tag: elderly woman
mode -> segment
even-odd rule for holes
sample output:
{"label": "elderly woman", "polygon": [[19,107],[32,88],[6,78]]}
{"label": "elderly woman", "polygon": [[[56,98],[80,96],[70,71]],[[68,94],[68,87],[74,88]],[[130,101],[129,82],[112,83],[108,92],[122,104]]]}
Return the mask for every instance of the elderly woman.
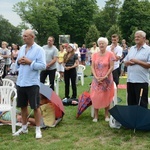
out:
{"label": "elderly woman", "polygon": [[94,77],[91,85],[90,94],[92,102],[92,104],[94,108],[94,117],[93,122],[97,122],[98,120],[98,110],[101,108],[105,108],[105,121],[109,121],[108,111],[109,109],[110,103],[112,102],[114,94],[114,86],[112,74],[114,63],[115,58],[113,53],[106,50],[106,48],[108,44],[108,39],[103,37],[100,37],[97,42],[100,49],[100,51],[92,55],[92,63],[91,67],[92,71]]}

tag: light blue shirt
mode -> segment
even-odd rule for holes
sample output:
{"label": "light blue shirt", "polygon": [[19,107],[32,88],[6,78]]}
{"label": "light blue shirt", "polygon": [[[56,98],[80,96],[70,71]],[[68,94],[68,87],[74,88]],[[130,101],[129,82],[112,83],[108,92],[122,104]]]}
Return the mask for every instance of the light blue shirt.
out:
{"label": "light blue shirt", "polygon": [[[17,69],[19,72],[19,73],[16,84],[21,87],[25,87],[35,85],[39,85],[40,87],[40,70],[42,70],[46,69],[46,64],[45,53],[42,47],[41,47],[35,43],[31,46],[31,47],[27,52],[25,55],[26,45],[23,45],[19,51],[18,56],[16,62]],[[32,61],[33,62],[29,65],[18,65],[17,63],[20,58],[24,56],[28,58],[28,59]]]}
{"label": "light blue shirt", "polygon": [[[147,69],[137,64],[133,65],[127,67],[128,71],[127,70],[128,75],[127,82],[136,83],[145,83],[145,82],[149,83],[149,69]],[[145,44],[144,44],[138,51],[136,46],[132,46],[129,51],[127,55],[124,59],[124,61],[128,61],[132,59],[137,59],[144,62],[149,63],[150,63],[150,47]]]}

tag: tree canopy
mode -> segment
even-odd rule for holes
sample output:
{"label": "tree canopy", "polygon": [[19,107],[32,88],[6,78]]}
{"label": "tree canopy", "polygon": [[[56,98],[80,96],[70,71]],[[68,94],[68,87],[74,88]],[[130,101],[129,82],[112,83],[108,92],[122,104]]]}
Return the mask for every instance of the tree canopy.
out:
{"label": "tree canopy", "polygon": [[17,27],[16,27],[9,23],[9,21],[5,19],[1,14],[0,17],[0,44],[3,40],[4,41],[8,42],[9,45],[13,44],[11,43],[14,42],[21,45],[22,44],[21,35],[21,29]]}
{"label": "tree canopy", "polygon": [[23,23],[16,27],[15,27],[2,17],[0,20],[1,22],[0,26],[1,32],[7,33],[5,34],[1,33],[1,40],[6,40],[10,43],[15,42],[21,42],[20,37],[22,30],[27,28],[26,24],[30,24],[30,27],[37,31],[37,42],[41,45],[47,44],[46,43],[48,36],[54,36],[56,40],[56,46],[59,40],[59,35],[70,35],[71,43],[76,42],[81,46],[84,42],[89,46],[92,41],[96,41],[97,36],[100,35],[109,39],[110,39],[111,34],[118,33],[120,37],[126,39],[128,43],[133,44],[133,37],[135,30],[144,30],[147,34],[147,38],[150,39],[150,8],[150,0],[124,0],[124,4],[121,4],[121,0],[106,0],[105,8],[99,8],[96,0],[34,0],[28,0],[26,1],[22,1],[14,5],[13,9],[22,19]]}

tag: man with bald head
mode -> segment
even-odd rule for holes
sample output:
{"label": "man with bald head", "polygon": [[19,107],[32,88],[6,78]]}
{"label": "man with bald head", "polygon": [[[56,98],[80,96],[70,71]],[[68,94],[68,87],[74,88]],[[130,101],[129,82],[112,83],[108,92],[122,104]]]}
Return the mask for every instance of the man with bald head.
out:
{"label": "man with bald head", "polygon": [[21,107],[22,121],[22,128],[19,129],[13,136],[17,136],[23,133],[28,133],[27,122],[28,113],[28,109],[27,108],[29,102],[31,109],[34,109],[34,114],[36,126],[36,137],[37,139],[42,138],[42,134],[40,128],[40,124],[41,114],[39,106],[40,104],[39,90],[40,82],[40,76],[39,71],[42,70],[46,69],[46,64],[45,53],[42,47],[41,47],[34,42],[35,36],[34,31],[30,29],[28,29],[24,31],[23,36],[23,40],[25,44],[20,48],[16,63],[18,71],[19,72],[16,84],[17,86],[17,96],[18,94],[17,103],[17,107]]}

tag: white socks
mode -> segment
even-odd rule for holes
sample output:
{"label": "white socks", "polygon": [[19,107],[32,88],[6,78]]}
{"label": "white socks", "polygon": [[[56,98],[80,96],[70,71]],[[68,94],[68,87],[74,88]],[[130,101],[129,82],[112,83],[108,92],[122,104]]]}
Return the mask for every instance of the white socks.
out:
{"label": "white socks", "polygon": [[22,129],[25,130],[27,129],[27,123],[26,125],[22,125]]}
{"label": "white socks", "polygon": [[36,132],[41,131],[41,130],[40,126],[36,126]]}

